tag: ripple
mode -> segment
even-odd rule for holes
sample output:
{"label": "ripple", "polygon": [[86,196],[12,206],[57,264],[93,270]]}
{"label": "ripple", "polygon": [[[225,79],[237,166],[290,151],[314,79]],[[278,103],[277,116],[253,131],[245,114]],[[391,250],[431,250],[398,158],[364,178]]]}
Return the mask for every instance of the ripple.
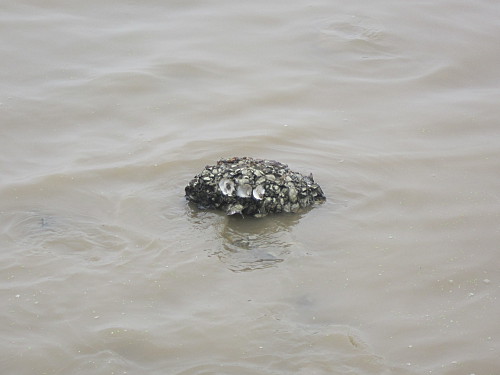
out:
{"label": "ripple", "polygon": [[[436,70],[435,61],[431,61],[426,57],[417,56],[405,43],[401,41],[399,36],[376,20],[366,16],[350,15],[339,15],[334,18],[323,21],[318,28],[317,37],[320,54],[324,62],[332,69],[336,70],[345,80],[358,79],[369,81],[380,81],[385,83],[389,80],[406,80],[431,74]],[[442,61],[437,65],[442,66]]]}

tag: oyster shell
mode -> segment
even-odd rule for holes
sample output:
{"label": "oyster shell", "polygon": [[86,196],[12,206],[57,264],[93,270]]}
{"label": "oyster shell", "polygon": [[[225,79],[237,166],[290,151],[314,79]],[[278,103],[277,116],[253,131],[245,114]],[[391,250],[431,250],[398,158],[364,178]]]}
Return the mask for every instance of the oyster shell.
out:
{"label": "oyster shell", "polygon": [[262,200],[264,196],[265,190],[263,186],[261,185],[257,185],[253,191],[253,198],[257,200]]}
{"label": "oyster shell", "polygon": [[[230,196],[232,196],[234,192],[235,189],[234,182],[227,178],[222,178],[219,182],[219,187],[223,195]],[[207,181],[205,176],[202,180]]]}
{"label": "oyster shell", "polygon": [[235,157],[228,159],[220,159],[215,166],[206,166],[202,172],[194,177],[185,188],[186,199],[195,203],[201,208],[212,208],[224,210],[229,215],[239,214],[260,217],[270,213],[289,212],[296,212],[326,199],[319,185],[315,183],[312,174],[305,176],[297,172],[291,171],[286,164],[271,160],[254,159],[249,157]]}
{"label": "oyster shell", "polygon": [[228,206],[226,210],[227,215],[242,214],[242,210],[244,209],[243,205],[239,204],[233,204],[229,206]]}
{"label": "oyster shell", "polygon": [[251,197],[252,193],[252,186],[249,184],[241,184],[237,186],[236,192],[237,196],[243,198],[247,198]]}

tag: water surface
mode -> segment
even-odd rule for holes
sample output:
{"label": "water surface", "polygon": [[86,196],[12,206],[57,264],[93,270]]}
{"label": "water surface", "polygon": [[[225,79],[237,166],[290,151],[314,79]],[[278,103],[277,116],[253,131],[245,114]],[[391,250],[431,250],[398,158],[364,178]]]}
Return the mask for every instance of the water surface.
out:
{"label": "water surface", "polygon": [[[0,112],[0,320],[2,331],[0,370],[4,373],[27,374],[440,374],[495,374],[500,367],[499,293],[500,155],[500,51],[498,47],[500,5],[493,1],[363,1],[233,2],[227,1],[55,2],[5,1],[1,11]],[[297,215],[271,216],[258,220],[199,210],[184,201],[184,185],[205,166],[232,155],[276,159],[305,174],[312,172],[328,198],[324,204]]]}

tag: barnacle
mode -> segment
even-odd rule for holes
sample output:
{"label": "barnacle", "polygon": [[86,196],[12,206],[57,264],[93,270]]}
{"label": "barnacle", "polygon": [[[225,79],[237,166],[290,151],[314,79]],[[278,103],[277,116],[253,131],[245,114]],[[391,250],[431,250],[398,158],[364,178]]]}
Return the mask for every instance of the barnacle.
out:
{"label": "barnacle", "polygon": [[260,217],[270,213],[295,212],[322,201],[326,199],[320,186],[314,182],[312,174],[305,176],[297,172],[291,171],[286,164],[271,160],[256,159],[248,157],[234,157],[229,159],[222,159],[212,166],[206,166],[204,170],[193,178],[185,188],[186,199],[195,203],[201,208],[212,208],[224,210],[228,215],[238,214]]}

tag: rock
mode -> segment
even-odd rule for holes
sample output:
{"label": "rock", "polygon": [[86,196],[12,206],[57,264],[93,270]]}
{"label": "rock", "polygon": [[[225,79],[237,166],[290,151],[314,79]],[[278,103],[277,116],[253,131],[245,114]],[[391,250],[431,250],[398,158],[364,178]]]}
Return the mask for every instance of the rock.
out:
{"label": "rock", "polygon": [[316,203],[324,201],[326,197],[318,184],[314,182],[312,174],[306,176],[290,170],[287,165],[271,160],[256,159],[248,157],[234,157],[229,159],[220,159],[215,166],[206,166],[202,172],[194,177],[185,188],[186,199],[195,203],[202,209],[217,209],[224,210],[228,215],[239,214],[258,217],[264,216],[270,213],[291,212],[297,212]]}

